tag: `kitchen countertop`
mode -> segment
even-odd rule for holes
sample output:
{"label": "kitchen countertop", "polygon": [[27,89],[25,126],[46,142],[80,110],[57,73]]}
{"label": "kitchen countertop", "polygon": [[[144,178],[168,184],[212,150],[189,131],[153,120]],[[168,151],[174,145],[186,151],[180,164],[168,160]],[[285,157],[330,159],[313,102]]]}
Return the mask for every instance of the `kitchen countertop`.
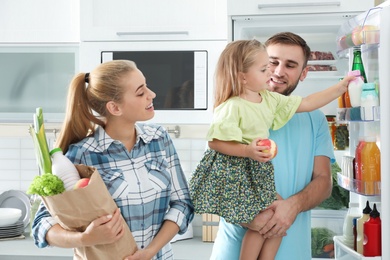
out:
{"label": "kitchen countertop", "polygon": [[[27,233],[25,239],[0,241],[0,260],[17,260],[21,259],[38,260],[46,259],[57,260],[69,260],[73,259],[73,250],[71,249],[58,248],[54,247],[41,249],[36,247],[31,237]],[[209,242],[202,242],[201,237],[195,237],[190,239],[182,240],[172,243],[172,245],[176,260],[202,260],[209,259],[213,244]]]}

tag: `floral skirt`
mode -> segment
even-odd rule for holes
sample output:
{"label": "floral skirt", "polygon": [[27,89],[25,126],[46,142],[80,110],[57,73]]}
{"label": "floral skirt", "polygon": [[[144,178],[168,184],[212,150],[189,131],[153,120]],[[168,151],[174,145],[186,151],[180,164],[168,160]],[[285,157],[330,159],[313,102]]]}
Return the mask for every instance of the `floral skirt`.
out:
{"label": "floral skirt", "polygon": [[274,179],[274,169],[271,162],[267,162],[263,163],[247,158],[231,156],[219,153],[214,150],[208,149],[193,173],[189,183],[191,196],[195,209],[195,213],[201,214],[206,213],[216,214],[224,218],[228,222],[235,224],[251,222],[258,213],[268,207],[276,198],[276,193]]}

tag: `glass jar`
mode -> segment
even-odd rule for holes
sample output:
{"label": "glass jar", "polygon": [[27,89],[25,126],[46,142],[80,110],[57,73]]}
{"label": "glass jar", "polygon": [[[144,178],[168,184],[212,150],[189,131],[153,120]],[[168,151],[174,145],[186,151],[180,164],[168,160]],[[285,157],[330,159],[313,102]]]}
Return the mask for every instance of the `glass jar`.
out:
{"label": "glass jar", "polygon": [[332,143],[334,147],[335,144],[335,140],[336,128],[336,116],[334,115],[326,115],[326,116],[328,123],[330,135],[332,139]]}
{"label": "glass jar", "polygon": [[344,150],[348,148],[349,146],[349,133],[347,124],[336,124],[335,136],[334,147],[335,150]]}

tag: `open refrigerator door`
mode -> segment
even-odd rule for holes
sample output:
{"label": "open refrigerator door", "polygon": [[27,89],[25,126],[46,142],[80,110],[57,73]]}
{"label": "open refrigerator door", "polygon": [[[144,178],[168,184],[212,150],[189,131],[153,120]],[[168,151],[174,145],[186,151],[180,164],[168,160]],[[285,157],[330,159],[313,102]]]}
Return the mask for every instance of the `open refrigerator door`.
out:
{"label": "open refrigerator door", "polygon": [[[365,252],[361,253],[346,245],[343,236],[335,236],[335,258],[344,260],[353,259],[370,259],[375,260],[390,259],[390,249],[388,245],[390,241],[390,230],[389,221],[390,217],[389,194],[390,189],[389,170],[389,152],[390,144],[388,135],[390,118],[388,117],[390,92],[389,91],[390,80],[388,68],[390,67],[390,0],[357,16],[344,23],[340,28],[337,39],[337,55],[341,58],[347,58],[349,62],[349,68],[352,68],[353,49],[360,48],[368,84],[373,83],[379,98],[379,106],[373,106],[369,119],[361,116],[362,106],[347,108],[338,108],[336,120],[348,123],[349,133],[349,150],[342,156],[341,171],[338,175],[338,184],[350,192],[350,201],[359,204],[359,211],[364,210],[367,200],[372,207],[375,203],[381,217],[381,234],[379,238],[381,242],[381,253],[367,257]],[[357,178],[355,164],[349,158],[358,159],[356,150],[359,138],[363,136],[375,137],[376,144],[380,150],[380,179],[373,181],[367,181]],[[363,245],[367,242],[365,237]]]}

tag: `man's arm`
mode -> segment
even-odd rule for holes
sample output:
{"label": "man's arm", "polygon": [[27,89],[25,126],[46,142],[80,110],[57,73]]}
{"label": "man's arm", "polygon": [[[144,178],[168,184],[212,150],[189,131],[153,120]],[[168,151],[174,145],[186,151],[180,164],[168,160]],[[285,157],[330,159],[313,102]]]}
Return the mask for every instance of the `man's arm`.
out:
{"label": "man's arm", "polygon": [[309,210],[319,205],[324,200],[330,196],[332,189],[332,180],[330,159],[325,156],[316,156],[314,159],[314,164],[312,180],[303,190],[283,200],[277,200],[271,204],[269,208],[273,210],[274,214],[265,226],[261,229],[260,233],[267,237],[283,236],[295,220],[297,215],[301,212]]}

